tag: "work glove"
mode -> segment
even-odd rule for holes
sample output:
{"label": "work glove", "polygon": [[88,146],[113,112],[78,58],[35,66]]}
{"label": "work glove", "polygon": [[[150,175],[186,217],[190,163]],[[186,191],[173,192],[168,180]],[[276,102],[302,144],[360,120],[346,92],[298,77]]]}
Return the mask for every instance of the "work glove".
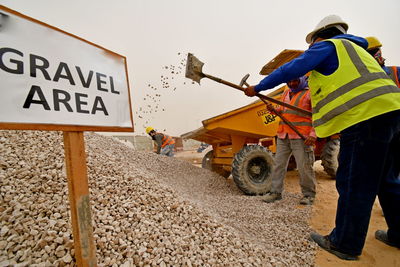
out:
{"label": "work glove", "polygon": [[244,92],[247,96],[252,97],[256,95],[255,86],[250,86],[246,88],[245,87]]}

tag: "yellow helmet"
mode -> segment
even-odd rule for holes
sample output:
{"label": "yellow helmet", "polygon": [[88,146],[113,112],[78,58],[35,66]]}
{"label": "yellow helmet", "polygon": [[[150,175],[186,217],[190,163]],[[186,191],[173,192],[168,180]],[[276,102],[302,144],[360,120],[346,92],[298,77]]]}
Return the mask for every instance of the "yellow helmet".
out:
{"label": "yellow helmet", "polygon": [[154,131],[154,128],[150,127],[147,127],[146,130],[147,135],[148,134],[152,131]]}
{"label": "yellow helmet", "polygon": [[374,37],[370,36],[372,37],[368,37],[364,38],[368,41],[368,46],[367,50],[369,50],[382,47],[382,45],[380,41],[375,37]]}

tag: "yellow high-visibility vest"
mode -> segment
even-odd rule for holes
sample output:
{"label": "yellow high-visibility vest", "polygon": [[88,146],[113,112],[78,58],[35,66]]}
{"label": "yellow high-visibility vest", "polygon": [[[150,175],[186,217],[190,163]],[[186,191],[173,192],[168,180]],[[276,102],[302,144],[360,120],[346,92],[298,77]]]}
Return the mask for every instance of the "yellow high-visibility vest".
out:
{"label": "yellow high-visibility vest", "polygon": [[329,39],[327,40],[335,45],[337,53],[339,66],[335,72],[330,75],[324,75],[314,70],[309,77],[309,85],[311,92],[313,125],[318,137],[326,137],[338,133],[347,128],[353,125],[379,115],[392,111],[400,109],[400,90],[378,64],[373,57],[368,54],[363,48],[345,39]]}

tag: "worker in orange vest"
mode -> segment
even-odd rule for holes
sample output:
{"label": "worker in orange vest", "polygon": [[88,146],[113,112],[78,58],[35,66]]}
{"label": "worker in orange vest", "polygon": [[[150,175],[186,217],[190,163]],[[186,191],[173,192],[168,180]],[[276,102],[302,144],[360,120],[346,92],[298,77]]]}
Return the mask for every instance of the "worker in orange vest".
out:
{"label": "worker in orange vest", "polygon": [[[303,140],[294,130],[281,120],[279,126],[277,133],[277,148],[275,158],[274,170],[271,176],[272,178],[271,190],[263,199],[264,202],[270,203],[282,199],[283,183],[286,173],[289,160],[292,154],[295,158],[300,177],[300,185],[303,196],[299,203],[305,205],[312,205],[314,201],[316,192],[316,181],[313,166],[315,160],[313,146],[316,140],[316,134],[312,124],[311,116],[307,116],[297,111],[281,106],[275,109],[297,128],[297,130],[307,139]],[[305,110],[311,111],[311,100],[307,80],[308,76],[303,76],[287,83],[288,88],[282,93],[282,101]],[[271,103],[267,107],[270,112],[274,113]]]}
{"label": "worker in orange vest", "polygon": [[382,45],[382,43],[375,37],[370,36],[372,37],[368,37],[364,38],[368,41],[368,46],[367,50],[375,59],[388,75],[396,84],[399,88],[400,86],[400,68],[397,66],[385,66],[385,58],[383,58],[381,49]]}
{"label": "worker in orange vest", "polygon": [[150,135],[150,136],[155,142],[157,146],[156,154],[157,153],[158,154],[165,155],[171,157],[175,156],[174,155],[173,151],[174,151],[175,144],[175,140],[170,136],[165,134],[156,132],[154,128],[150,127],[146,127],[146,133]]}

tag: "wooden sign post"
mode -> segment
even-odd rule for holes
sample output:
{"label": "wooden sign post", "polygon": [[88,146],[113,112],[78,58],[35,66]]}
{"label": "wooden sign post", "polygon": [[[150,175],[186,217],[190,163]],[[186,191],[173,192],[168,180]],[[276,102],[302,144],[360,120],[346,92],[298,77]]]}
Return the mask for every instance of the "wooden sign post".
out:
{"label": "wooden sign post", "polygon": [[67,175],[75,258],[78,266],[97,266],[95,241],[94,243],[84,140],[83,131],[100,131],[133,132],[133,121],[126,61],[125,57],[71,34],[0,5],[0,129],[27,130],[63,131],[64,139],[65,160]]}
{"label": "wooden sign post", "polygon": [[83,132],[64,132],[64,141],[65,159],[67,174],[71,217],[74,240],[75,256],[78,266],[96,266],[96,250],[93,237],[92,221],[89,197],[89,191],[88,182],[85,150]]}

